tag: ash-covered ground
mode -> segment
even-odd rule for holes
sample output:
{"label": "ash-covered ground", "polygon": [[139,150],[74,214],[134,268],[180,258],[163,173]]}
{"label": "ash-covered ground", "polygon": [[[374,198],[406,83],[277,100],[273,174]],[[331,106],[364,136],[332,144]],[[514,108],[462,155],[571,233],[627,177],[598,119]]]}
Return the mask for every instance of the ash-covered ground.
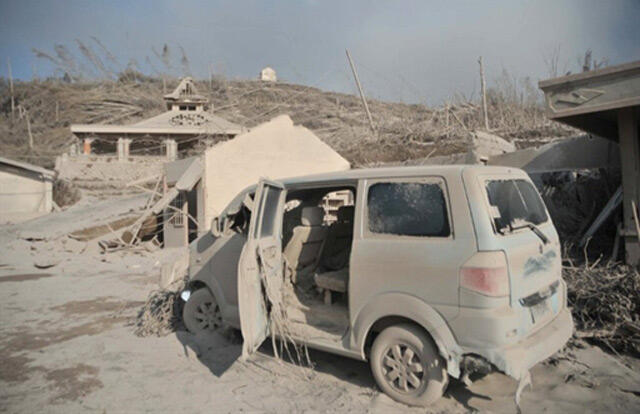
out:
{"label": "ash-covered ground", "polygon": [[[138,197],[100,201],[85,199],[64,211],[18,225],[6,225],[0,228],[0,412],[131,412],[150,411],[175,412],[336,412],[425,412],[396,403],[377,390],[367,364],[318,351],[310,351],[313,368],[275,359],[269,344],[264,345],[253,361],[240,362],[241,335],[233,331],[224,331],[207,338],[196,338],[183,331],[170,331],[167,335],[140,337],[135,334],[137,316],[151,292],[157,290],[161,264],[179,251],[163,250],[147,244],[103,254],[96,240],[78,241],[68,236],[99,217],[103,220],[116,220],[143,208],[146,198]],[[532,369],[533,387],[522,394],[523,412],[637,412],[640,408],[640,363],[633,357],[606,352],[576,338],[566,349]],[[470,387],[452,379],[444,397],[429,412],[516,412],[513,397],[517,382],[499,373],[493,373],[477,379]]]}

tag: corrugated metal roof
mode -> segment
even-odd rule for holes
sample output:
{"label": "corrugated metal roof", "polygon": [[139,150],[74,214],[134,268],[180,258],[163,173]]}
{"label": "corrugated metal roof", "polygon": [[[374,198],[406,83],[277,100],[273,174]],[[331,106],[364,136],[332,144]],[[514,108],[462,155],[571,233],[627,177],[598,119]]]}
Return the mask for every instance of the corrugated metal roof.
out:
{"label": "corrugated metal roof", "polygon": [[0,164],[4,164],[12,166],[21,169],[41,174],[48,177],[53,177],[57,174],[55,171],[46,169],[41,167],[26,163],[9,159],[0,156]]}

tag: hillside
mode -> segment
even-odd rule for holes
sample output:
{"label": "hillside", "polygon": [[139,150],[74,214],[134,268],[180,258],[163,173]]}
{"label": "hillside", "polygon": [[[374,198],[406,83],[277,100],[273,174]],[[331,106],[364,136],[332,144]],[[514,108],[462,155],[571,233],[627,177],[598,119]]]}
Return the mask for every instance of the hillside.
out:
{"label": "hillside", "polygon": [[[359,98],[352,95],[323,91],[312,87],[283,83],[268,83],[250,80],[238,81],[215,79],[211,82],[198,81],[199,92],[210,97],[216,114],[237,123],[251,127],[281,114],[289,114],[295,122],[309,128],[356,166],[417,159],[432,155],[444,155],[465,150],[468,131],[481,127],[481,114],[477,104],[463,99],[433,108],[424,105],[368,101],[378,134],[371,132]],[[43,81],[16,82],[14,86],[15,110],[12,122],[9,85],[6,79],[0,79],[0,146],[3,155],[45,166],[52,166],[56,155],[66,150],[73,137],[68,129],[71,123],[132,123],[164,111],[162,80],[143,77],[135,77],[113,81],[70,83],[55,79]],[[570,135],[573,131],[545,118],[538,99],[524,99],[522,94],[507,88],[489,88],[488,96],[490,124],[493,132],[513,141],[520,147],[537,145],[554,137]],[[179,80],[175,79],[166,82],[165,90],[171,91]],[[29,150],[29,129],[33,138],[33,149]]]}

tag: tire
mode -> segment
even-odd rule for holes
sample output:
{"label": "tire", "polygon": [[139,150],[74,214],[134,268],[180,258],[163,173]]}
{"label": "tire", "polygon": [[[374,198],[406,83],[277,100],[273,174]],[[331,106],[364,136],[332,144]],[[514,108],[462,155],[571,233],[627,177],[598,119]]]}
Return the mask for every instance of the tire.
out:
{"label": "tire", "polygon": [[210,333],[222,326],[222,321],[220,309],[214,297],[207,288],[201,288],[191,294],[184,307],[183,312],[183,321],[188,331],[194,334]]}
{"label": "tire", "polygon": [[436,346],[430,337],[422,328],[409,324],[402,324],[386,328],[378,335],[373,344],[370,355],[370,362],[372,373],[378,386],[382,391],[395,400],[409,405],[425,407],[437,401],[443,394],[448,384],[448,376],[446,368],[446,361],[439,354]]}

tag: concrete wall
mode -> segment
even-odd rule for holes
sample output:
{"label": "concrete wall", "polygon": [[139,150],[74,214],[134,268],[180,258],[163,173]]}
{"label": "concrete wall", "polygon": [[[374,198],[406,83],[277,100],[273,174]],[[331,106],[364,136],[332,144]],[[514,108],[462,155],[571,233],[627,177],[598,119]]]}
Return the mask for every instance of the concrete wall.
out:
{"label": "concrete wall", "polygon": [[239,135],[232,140],[220,143],[206,150],[204,157],[205,169],[204,173],[205,229],[209,229],[212,219],[218,215],[237,194],[245,188],[256,183],[263,177],[277,180],[283,178],[346,170],[350,168],[350,163],[332,149],[306,128],[294,125],[292,120],[285,114],[256,127],[247,133]]}
{"label": "concrete wall", "polygon": [[73,157],[59,157],[56,161],[56,168],[60,178],[68,180],[84,190],[96,191],[101,194],[108,194],[112,189],[116,194],[126,190],[125,186],[131,182],[148,177],[159,176],[163,175],[163,166],[167,159],[163,156],[128,156],[125,161],[118,161],[117,156],[95,155],[86,156],[81,155]]}
{"label": "concrete wall", "polygon": [[22,174],[4,169],[0,169],[0,214],[9,213],[19,213],[50,212],[52,209],[52,182],[28,173]]}

